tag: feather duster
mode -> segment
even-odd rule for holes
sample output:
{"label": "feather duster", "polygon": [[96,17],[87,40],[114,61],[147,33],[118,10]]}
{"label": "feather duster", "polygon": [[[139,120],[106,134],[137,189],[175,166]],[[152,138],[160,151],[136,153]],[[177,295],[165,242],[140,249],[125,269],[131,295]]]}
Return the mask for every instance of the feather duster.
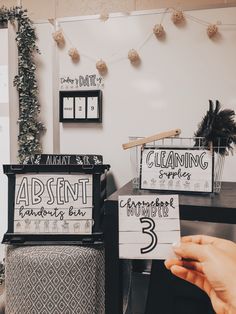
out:
{"label": "feather duster", "polygon": [[234,120],[235,114],[234,110],[227,109],[221,110],[220,102],[216,99],[216,104],[214,109],[214,104],[212,100],[209,100],[209,109],[206,114],[203,118],[199,125],[198,129],[193,136],[197,137],[201,137],[204,139],[195,139],[195,146],[202,146],[208,148],[212,145],[215,152],[219,153],[223,155],[229,152],[229,150],[233,151],[233,147],[236,143],[236,124]]}

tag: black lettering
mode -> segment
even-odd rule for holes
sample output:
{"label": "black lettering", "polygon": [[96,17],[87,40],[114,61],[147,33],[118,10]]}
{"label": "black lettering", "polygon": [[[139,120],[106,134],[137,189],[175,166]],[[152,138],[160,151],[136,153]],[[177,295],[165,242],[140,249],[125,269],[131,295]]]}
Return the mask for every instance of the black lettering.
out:
{"label": "black lettering", "polygon": [[141,248],[141,254],[145,254],[150,252],[154,250],[157,244],[158,240],[156,233],[154,231],[155,227],[155,223],[151,218],[143,217],[140,219],[141,224],[146,223],[149,225],[147,227],[142,227],[142,233],[144,233],[150,235],[151,239],[151,240],[150,244],[146,247],[145,248]]}

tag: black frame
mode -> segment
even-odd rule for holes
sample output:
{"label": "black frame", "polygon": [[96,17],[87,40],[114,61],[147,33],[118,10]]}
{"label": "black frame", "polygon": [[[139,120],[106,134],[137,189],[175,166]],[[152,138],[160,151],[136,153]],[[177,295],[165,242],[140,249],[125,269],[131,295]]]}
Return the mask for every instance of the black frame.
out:
{"label": "black frame", "polygon": [[[72,122],[85,123],[101,123],[102,121],[102,91],[100,90],[82,90],[80,91],[60,91],[59,94],[60,113],[60,117],[59,121],[62,122],[67,122],[74,123]],[[98,104],[97,102],[98,107],[97,110],[98,116],[99,117],[95,118],[88,117],[88,98],[92,98],[93,97],[97,97],[98,99]],[[75,103],[75,99],[77,98],[85,98],[85,117],[83,118],[77,118],[76,116]],[[73,98],[73,117],[71,118],[65,118],[64,115],[64,99],[67,98]]]}

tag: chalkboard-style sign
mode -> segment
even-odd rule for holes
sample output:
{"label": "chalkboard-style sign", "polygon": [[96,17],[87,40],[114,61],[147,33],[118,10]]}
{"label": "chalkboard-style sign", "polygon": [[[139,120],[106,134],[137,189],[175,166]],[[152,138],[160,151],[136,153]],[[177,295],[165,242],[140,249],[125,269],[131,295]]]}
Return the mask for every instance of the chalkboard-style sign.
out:
{"label": "chalkboard-style sign", "polygon": [[[100,220],[101,214],[101,207],[105,197],[105,190],[104,177],[107,170],[109,170],[110,165],[95,165],[86,168],[82,165],[4,165],[4,172],[8,177],[8,229],[7,234],[28,235],[54,235],[54,239],[57,239],[57,235],[90,235],[94,233],[101,232]],[[9,235],[5,237],[9,240]]]}
{"label": "chalkboard-style sign", "polygon": [[60,105],[60,122],[95,122],[102,123],[102,90],[82,90],[80,91],[60,91],[59,97]]}
{"label": "chalkboard-style sign", "polygon": [[35,154],[34,156],[27,158],[24,162],[24,164],[46,165],[68,165],[72,164],[79,165],[102,165],[103,163],[103,159],[102,155],[84,155],[58,154]]}
{"label": "chalkboard-style sign", "polygon": [[140,170],[140,189],[186,192],[204,192],[209,193],[213,192],[213,184],[214,166],[213,168],[214,161],[213,154],[210,150],[190,148],[186,149],[170,148],[149,148],[147,147],[142,150]]}

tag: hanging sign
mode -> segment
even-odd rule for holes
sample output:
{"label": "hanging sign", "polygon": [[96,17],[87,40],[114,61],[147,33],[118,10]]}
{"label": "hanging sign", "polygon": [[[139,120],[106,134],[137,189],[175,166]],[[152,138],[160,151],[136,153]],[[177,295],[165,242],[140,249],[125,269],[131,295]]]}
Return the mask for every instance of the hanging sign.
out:
{"label": "hanging sign", "polygon": [[151,148],[143,148],[141,157],[140,180],[140,189],[159,190],[177,191],[200,192],[206,192],[208,193],[213,191],[213,155],[209,150],[201,149]]}
{"label": "hanging sign", "polygon": [[92,186],[93,182],[92,174],[60,174],[16,174],[14,218],[14,233],[51,234],[92,234],[92,210],[93,206],[92,195]]}
{"label": "hanging sign", "polygon": [[136,196],[119,196],[119,257],[126,259],[164,259],[174,257],[172,244],[175,243],[180,242],[180,232],[179,209],[178,195],[138,195]]}

